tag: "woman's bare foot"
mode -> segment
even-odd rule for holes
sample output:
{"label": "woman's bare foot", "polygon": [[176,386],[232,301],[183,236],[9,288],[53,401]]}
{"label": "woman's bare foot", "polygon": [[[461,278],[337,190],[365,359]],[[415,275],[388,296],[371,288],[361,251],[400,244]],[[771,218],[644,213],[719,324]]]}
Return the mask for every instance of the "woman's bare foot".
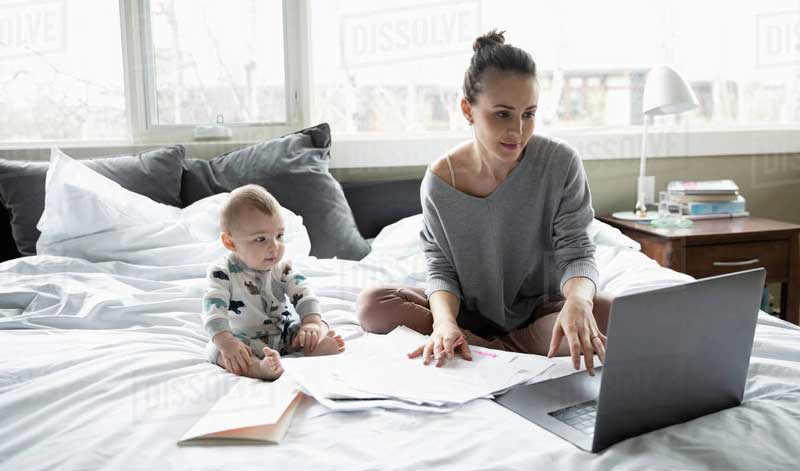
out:
{"label": "woman's bare foot", "polygon": [[280,361],[280,353],[268,347],[264,347],[263,350],[265,357],[261,360],[254,359],[251,364],[246,376],[271,381],[280,377],[284,371],[284,370]]}
{"label": "woman's bare foot", "polygon": [[342,337],[337,334],[333,330],[329,330],[325,336],[320,340],[313,352],[306,355],[309,356],[321,356],[339,354],[345,350],[345,343]]}

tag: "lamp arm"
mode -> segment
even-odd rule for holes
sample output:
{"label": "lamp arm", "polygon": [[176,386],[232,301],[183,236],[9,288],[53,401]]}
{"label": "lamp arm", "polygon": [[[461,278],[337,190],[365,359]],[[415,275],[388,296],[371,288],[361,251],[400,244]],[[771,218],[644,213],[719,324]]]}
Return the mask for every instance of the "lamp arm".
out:
{"label": "lamp arm", "polygon": [[647,215],[643,185],[643,179],[645,175],[646,167],[646,147],[648,124],[648,115],[644,114],[644,126],[642,138],[640,163],[639,176],[636,187],[636,198],[635,213],[638,217],[643,218]]}
{"label": "lamp arm", "polygon": [[644,114],[644,127],[642,136],[641,151],[640,164],[639,173],[639,177],[644,177],[646,173],[646,148],[648,128],[648,115]]}

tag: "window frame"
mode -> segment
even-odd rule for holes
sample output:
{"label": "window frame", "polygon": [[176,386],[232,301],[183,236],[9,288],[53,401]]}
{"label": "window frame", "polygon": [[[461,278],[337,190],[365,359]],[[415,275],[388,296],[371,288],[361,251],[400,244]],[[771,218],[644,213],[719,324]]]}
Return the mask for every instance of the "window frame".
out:
{"label": "window frame", "polygon": [[[196,125],[167,125],[154,123],[156,100],[155,76],[153,68],[150,32],[149,0],[119,0],[122,37],[124,75],[130,139],[133,144],[159,144],[167,142],[198,142],[193,135]],[[284,135],[304,126],[310,109],[309,62],[308,0],[282,0],[285,85],[287,120],[283,123],[237,123],[223,124],[231,130],[231,138],[220,141],[227,142],[250,142]]]}
{"label": "window frame", "polygon": [[[123,75],[128,123],[128,138],[113,140],[77,140],[2,142],[0,148],[8,155],[38,155],[41,159],[52,144],[69,149],[97,149],[99,153],[115,153],[131,148],[180,143],[209,148],[251,143],[284,135],[312,125],[311,116],[313,65],[311,61],[310,0],[282,0],[285,77],[287,98],[287,124],[229,124],[233,136],[229,139],[202,141],[193,139],[193,125],[152,125],[148,124],[146,98],[148,91],[144,70],[146,54],[142,39],[143,14],[147,9],[149,0],[118,0],[120,14]],[[704,129],[680,129],[659,127],[657,122],[648,132],[648,158],[674,157],[750,155],[767,155],[800,153],[800,125],[795,124],[755,127]],[[471,137],[471,133],[444,133],[422,132],[407,134],[390,133],[348,134],[333,130],[332,168],[369,168],[425,166],[452,146]],[[639,159],[642,127],[631,125],[623,127],[597,129],[597,128],[546,129],[544,133],[564,140],[573,146],[585,160],[619,159]],[[667,142],[682,142],[677,146],[653,146],[657,139]]]}

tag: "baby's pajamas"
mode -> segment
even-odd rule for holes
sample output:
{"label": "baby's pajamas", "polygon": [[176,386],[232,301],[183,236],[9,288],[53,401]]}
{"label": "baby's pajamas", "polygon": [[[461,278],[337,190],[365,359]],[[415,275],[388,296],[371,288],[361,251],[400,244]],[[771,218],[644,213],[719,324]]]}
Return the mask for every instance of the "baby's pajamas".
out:
{"label": "baby's pajamas", "polygon": [[[303,317],[312,314],[321,314],[320,302],[310,288],[304,276],[292,268],[291,261],[281,261],[272,268],[264,271],[251,269],[233,252],[209,266],[207,273],[208,286],[203,301],[202,322],[210,339],[220,332],[229,331],[252,350],[259,359],[264,358],[263,347],[267,346],[283,354],[291,352],[290,344],[299,330]],[[206,351],[209,361],[216,364],[219,351],[209,339]],[[291,301],[297,314],[292,313],[286,298]]]}

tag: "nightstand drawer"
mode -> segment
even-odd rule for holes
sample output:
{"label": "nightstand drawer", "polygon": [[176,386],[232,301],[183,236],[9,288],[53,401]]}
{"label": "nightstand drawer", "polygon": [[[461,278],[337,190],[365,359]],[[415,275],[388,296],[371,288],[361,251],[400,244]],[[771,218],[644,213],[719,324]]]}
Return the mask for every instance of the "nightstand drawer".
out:
{"label": "nightstand drawer", "polygon": [[721,244],[686,247],[686,272],[693,277],[700,278],[738,271],[761,267],[766,268],[768,279],[785,278],[788,274],[788,240],[774,240],[773,241]]}

